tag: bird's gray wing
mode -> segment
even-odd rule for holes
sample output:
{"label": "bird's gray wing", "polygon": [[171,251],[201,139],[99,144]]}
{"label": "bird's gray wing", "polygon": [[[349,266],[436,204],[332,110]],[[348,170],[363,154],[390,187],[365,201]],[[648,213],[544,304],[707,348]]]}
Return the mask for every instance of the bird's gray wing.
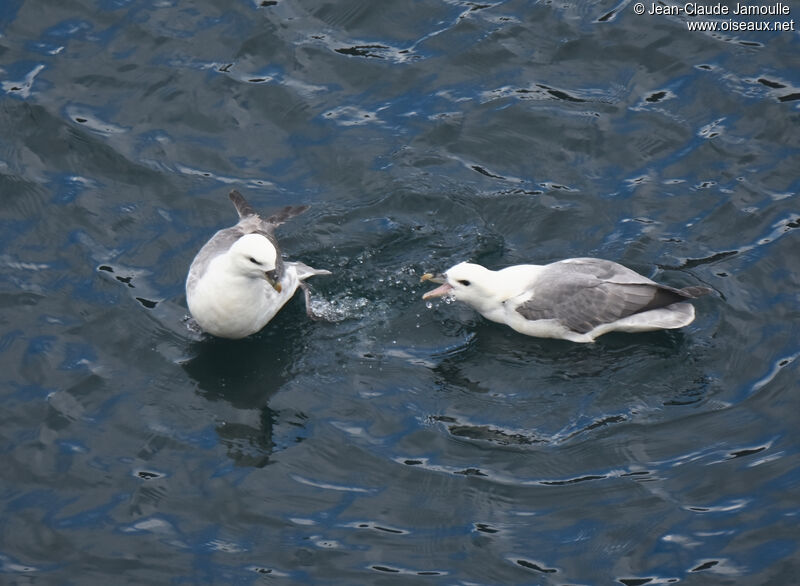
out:
{"label": "bird's gray wing", "polygon": [[617,283],[655,284],[653,281],[618,263],[604,259],[590,258],[572,258],[547,265],[547,270],[550,271],[578,273],[593,276],[600,280]]}
{"label": "bird's gray wing", "polygon": [[309,205],[289,205],[284,207],[267,218],[263,219],[238,190],[233,190],[229,193],[229,197],[236,209],[240,219],[241,224],[243,221],[255,231],[271,232],[277,226],[284,223],[290,219],[301,214],[309,209]]}
{"label": "bird's gray wing", "polygon": [[277,252],[276,267],[273,273],[274,278],[279,281],[282,277],[285,269],[279,245],[274,233],[275,228],[288,220],[301,214],[310,208],[306,205],[286,206],[264,220],[238,190],[232,190],[228,195],[234,205],[240,218],[239,223],[230,230],[239,230],[239,237],[246,234],[257,233],[266,237],[273,245]]}
{"label": "bird's gray wing", "polygon": [[609,323],[630,315],[669,305],[693,297],[683,291],[660,285],[630,270],[609,261],[580,263],[554,263],[541,273],[534,288],[532,297],[519,305],[515,310],[528,320],[554,319],[572,331],[585,334],[601,324]]}
{"label": "bird's gray wing", "polygon": [[240,192],[236,190],[232,190],[229,194],[229,198],[234,205],[241,220],[242,219],[251,216],[258,215],[256,211],[249,203]]}
{"label": "bird's gray wing", "polygon": [[624,266],[612,261],[594,258],[573,258],[548,265],[548,270],[552,269],[559,272],[572,272],[587,275],[591,275],[603,281],[616,284],[647,285],[655,286],[661,290],[672,292],[685,299],[693,299],[710,293],[712,289],[702,286],[690,286],[679,289],[660,284]]}
{"label": "bird's gray wing", "polygon": [[239,238],[245,234],[238,225],[220,230],[198,251],[191,265],[187,279],[187,287],[191,288],[193,284],[205,273],[211,261],[217,256],[226,252]]}
{"label": "bird's gray wing", "polygon": [[294,206],[290,205],[283,208],[266,219],[265,221],[273,226],[277,226],[287,221],[288,220],[301,214],[308,210],[310,206],[306,205],[298,205]]}
{"label": "bird's gray wing", "polygon": [[306,205],[290,205],[286,206],[264,220],[238,190],[232,190],[229,194],[230,199],[234,205],[241,220],[254,216],[263,224],[267,224],[269,228],[263,225],[262,229],[267,230],[271,229],[308,210],[310,206]]}

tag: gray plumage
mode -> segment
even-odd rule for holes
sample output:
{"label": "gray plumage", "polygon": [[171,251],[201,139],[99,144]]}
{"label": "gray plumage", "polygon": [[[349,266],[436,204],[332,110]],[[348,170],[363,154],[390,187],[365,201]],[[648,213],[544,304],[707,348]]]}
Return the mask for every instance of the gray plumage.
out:
{"label": "gray plumage", "polygon": [[654,282],[623,266],[611,261],[591,258],[580,258],[548,264],[540,274],[541,283],[536,287],[534,297],[515,308],[527,320],[554,319],[572,331],[584,334],[599,326],[639,313],[668,306],[707,294],[712,290],[705,287],[689,287],[678,289]]}
{"label": "gray plumage", "polygon": [[240,220],[236,225],[219,230],[198,252],[191,266],[187,281],[187,288],[193,287],[200,275],[204,274],[211,260],[220,254],[228,251],[232,245],[244,235],[253,233],[260,234],[267,238],[275,248],[277,255],[275,268],[273,272],[276,281],[280,281],[284,273],[284,262],[281,256],[281,251],[274,233],[275,228],[288,220],[305,212],[310,207],[306,205],[286,206],[266,219],[262,219],[252,206],[248,203],[242,194],[236,190],[232,190],[229,194],[229,198],[234,205]]}
{"label": "gray plumage", "polygon": [[473,263],[459,263],[437,277],[429,274],[424,277],[443,284],[436,289],[425,293],[422,298],[449,296],[468,304],[488,319],[505,324],[529,336],[556,338],[585,343],[611,331],[638,332],[684,327],[695,319],[695,309],[688,301],[709,293],[711,289],[699,286],[679,289],[657,283],[615,262],[593,258],[573,258],[545,265],[517,265],[494,271]]}
{"label": "gray plumage", "polygon": [[197,254],[190,267],[186,282],[187,305],[194,319],[203,330],[219,337],[240,338],[253,334],[265,326],[293,295],[298,287],[304,291],[307,314],[312,317],[309,288],[303,281],[314,275],[330,275],[330,271],[314,269],[301,262],[283,260],[274,231],[277,226],[307,210],[308,206],[287,206],[264,220],[237,190],[232,190],[229,195],[239,215],[237,225],[217,231]]}

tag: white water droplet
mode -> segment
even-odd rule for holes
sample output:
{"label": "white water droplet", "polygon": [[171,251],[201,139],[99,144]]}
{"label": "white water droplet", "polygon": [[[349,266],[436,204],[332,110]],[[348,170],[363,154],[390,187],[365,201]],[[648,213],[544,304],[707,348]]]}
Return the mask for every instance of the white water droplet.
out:
{"label": "white water droplet", "polygon": [[311,302],[311,309],[313,314],[318,317],[330,322],[338,322],[350,319],[361,317],[369,305],[369,301],[364,298],[353,298],[346,296],[329,299],[313,298]]}

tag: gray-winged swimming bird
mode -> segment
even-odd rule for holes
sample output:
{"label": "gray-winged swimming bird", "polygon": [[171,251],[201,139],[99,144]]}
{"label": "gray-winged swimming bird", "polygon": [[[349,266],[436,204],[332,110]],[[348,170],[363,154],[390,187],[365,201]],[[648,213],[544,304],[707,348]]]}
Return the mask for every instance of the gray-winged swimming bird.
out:
{"label": "gray-winged swimming bird", "polygon": [[301,262],[283,262],[274,232],[275,227],[307,210],[309,206],[288,206],[266,219],[262,219],[238,191],[234,190],[228,194],[239,215],[239,222],[234,226],[220,230],[199,250],[190,267],[186,283],[186,294],[189,311],[202,330],[216,336],[235,339],[243,338],[259,331],[269,322],[300,287],[304,290],[307,312],[311,317],[309,288],[303,281],[311,276],[331,274],[330,271],[314,269]]}
{"label": "gray-winged swimming bird", "polygon": [[711,292],[710,287],[694,286],[679,289],[659,284],[615,262],[593,258],[572,258],[545,265],[517,265],[494,271],[475,264],[462,262],[449,269],[442,275],[425,274],[421,279],[443,284],[437,288],[424,294],[423,300],[448,295],[467,304],[491,321],[505,324],[523,334],[538,337],[562,339],[582,343],[592,342],[599,336],[612,331],[635,332],[680,328],[691,323],[695,317],[694,307],[688,301]]}

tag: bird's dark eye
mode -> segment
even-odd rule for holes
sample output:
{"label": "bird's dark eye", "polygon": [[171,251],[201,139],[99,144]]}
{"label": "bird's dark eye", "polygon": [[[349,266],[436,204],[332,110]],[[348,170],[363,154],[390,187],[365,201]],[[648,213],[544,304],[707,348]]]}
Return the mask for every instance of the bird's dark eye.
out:
{"label": "bird's dark eye", "polygon": [[457,281],[459,282],[458,283],[465,286],[470,286],[471,284],[470,280],[462,279]]}
{"label": "bird's dark eye", "polygon": [[252,257],[249,258],[250,262],[251,262],[257,265],[258,265],[262,264],[254,258]]}

